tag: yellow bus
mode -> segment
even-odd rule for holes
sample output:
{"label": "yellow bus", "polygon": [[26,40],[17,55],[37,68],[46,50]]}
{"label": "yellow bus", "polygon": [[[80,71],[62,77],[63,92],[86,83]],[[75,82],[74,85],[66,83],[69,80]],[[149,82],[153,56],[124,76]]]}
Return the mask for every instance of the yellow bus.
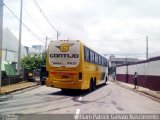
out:
{"label": "yellow bus", "polygon": [[50,42],[48,47],[47,54],[46,65],[46,69],[48,72],[48,76],[46,80],[46,86],[51,87],[59,88],[63,90],[64,91],[70,89],[77,89],[84,90],[88,89],[91,91],[95,90],[96,86],[103,83],[105,84],[107,82],[108,74],[107,59],[101,55],[89,48],[80,41],[78,40],[56,40]]}

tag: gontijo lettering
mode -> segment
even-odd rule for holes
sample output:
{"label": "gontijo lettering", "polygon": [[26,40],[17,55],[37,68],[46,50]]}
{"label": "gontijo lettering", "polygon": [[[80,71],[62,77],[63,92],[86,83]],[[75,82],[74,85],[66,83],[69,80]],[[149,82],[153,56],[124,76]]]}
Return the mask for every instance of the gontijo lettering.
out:
{"label": "gontijo lettering", "polygon": [[50,58],[79,58],[79,54],[50,54]]}

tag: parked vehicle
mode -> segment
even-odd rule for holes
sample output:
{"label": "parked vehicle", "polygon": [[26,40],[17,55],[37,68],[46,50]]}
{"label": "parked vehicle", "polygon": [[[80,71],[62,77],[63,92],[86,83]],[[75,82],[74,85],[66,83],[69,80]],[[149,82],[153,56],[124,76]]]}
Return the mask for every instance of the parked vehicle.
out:
{"label": "parked vehicle", "polygon": [[47,71],[46,70],[46,65],[41,65],[40,76],[40,83],[43,85],[47,84],[46,83],[46,78],[48,75]]}
{"label": "parked vehicle", "polygon": [[27,81],[31,82],[35,81],[34,72],[32,71],[25,71],[24,75],[25,73],[25,80],[29,80]]}
{"label": "parked vehicle", "polygon": [[34,81],[34,73],[32,71],[28,73],[28,80],[30,81]]}

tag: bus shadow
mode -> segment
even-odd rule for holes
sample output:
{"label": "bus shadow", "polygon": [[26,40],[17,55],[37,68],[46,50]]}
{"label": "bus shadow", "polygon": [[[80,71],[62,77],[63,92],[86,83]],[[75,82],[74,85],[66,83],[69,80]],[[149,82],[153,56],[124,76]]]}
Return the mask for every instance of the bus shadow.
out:
{"label": "bus shadow", "polygon": [[59,90],[61,91],[54,92],[47,95],[52,95],[55,96],[53,95],[60,96],[65,96],[72,97],[85,96],[98,90],[103,87],[105,87],[109,84],[105,84],[105,86],[103,83],[102,85],[98,85],[94,91],[90,92],[88,91],[90,90],[70,90],[64,91],[66,92]]}
{"label": "bus shadow", "polygon": [[70,90],[64,91],[66,92],[59,90],[61,91],[54,92],[47,95],[50,95],[63,96],[76,97],[82,95],[84,91],[76,90]]}

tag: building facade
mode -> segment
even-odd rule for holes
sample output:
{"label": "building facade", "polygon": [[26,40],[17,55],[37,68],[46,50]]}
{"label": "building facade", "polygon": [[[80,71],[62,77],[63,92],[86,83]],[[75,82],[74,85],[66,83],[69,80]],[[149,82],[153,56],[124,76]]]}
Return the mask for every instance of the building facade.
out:
{"label": "building facade", "polygon": [[116,73],[116,66],[125,64],[129,64],[133,63],[138,62],[138,59],[136,58],[117,58],[113,55],[112,54],[109,58],[109,72],[110,74],[115,73]]}
{"label": "building facade", "polygon": [[[19,42],[18,40],[11,31],[7,28],[6,27],[3,31],[3,36],[2,51],[2,61],[6,61],[13,62],[17,63],[18,59],[18,46]],[[21,48],[21,56],[24,57],[22,56],[27,55],[27,51],[25,47],[22,45]]]}
{"label": "building facade", "polygon": [[115,56],[111,55],[109,59],[109,66],[112,67],[116,67],[117,65],[128,64],[136,62],[138,62],[138,59],[136,58],[116,58]]}

